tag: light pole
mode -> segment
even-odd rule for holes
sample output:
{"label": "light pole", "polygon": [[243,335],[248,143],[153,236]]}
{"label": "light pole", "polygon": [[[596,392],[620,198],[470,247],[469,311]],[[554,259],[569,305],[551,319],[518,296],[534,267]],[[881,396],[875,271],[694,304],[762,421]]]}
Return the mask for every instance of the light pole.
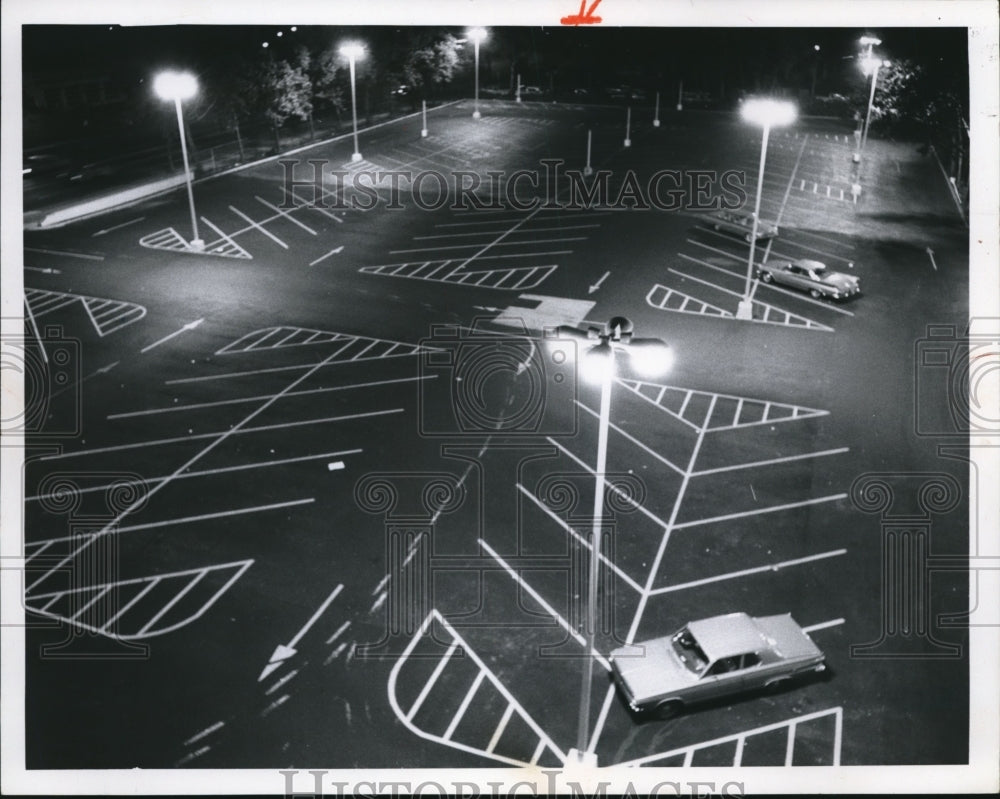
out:
{"label": "light pole", "polygon": [[865,35],[860,38],[859,42],[866,50],[860,62],[863,73],[867,76],[871,73],[873,77],[867,114],[862,136],[856,139],[859,149],[854,153],[853,161],[856,165],[860,163],[863,146],[862,140],[866,137],[868,123],[872,108],[875,90],[877,68],[872,68],[871,64],[873,60],[873,47],[880,45],[881,40],[873,36]]}
{"label": "light pole", "polygon": [[349,42],[342,45],[339,49],[340,54],[347,58],[349,62],[352,108],[353,133],[354,151],[352,155],[352,161],[356,162],[362,160],[362,156],[359,150],[357,119],[356,88],[356,76],[355,65],[357,59],[363,57],[365,50],[362,44],[354,42]]}
{"label": "light pole", "polygon": [[861,65],[865,75],[871,74],[871,84],[869,101],[858,156],[854,161],[859,164],[866,145],[873,105],[877,84],[878,72],[881,67],[889,67],[891,62],[882,60],[875,57],[869,56],[862,60]]}
{"label": "light pole", "polygon": [[480,43],[486,39],[488,35],[486,29],[479,27],[468,30],[467,34],[468,38],[472,40],[474,44],[475,73],[474,106],[473,118],[478,120],[481,116],[479,108],[479,53]]}
{"label": "light pole", "polygon": [[154,80],[154,90],[160,98],[174,101],[179,131],[193,233],[191,244],[195,249],[203,249],[204,241],[200,238],[197,223],[193,194],[191,173],[189,167],[181,102],[194,96],[198,90],[198,85],[194,76],[189,73],[183,72],[166,71],[158,74]]}
{"label": "light pole", "polygon": [[595,342],[582,356],[580,373],[586,380],[600,384],[601,390],[597,459],[595,469],[595,488],[589,569],[587,614],[585,620],[585,650],[579,711],[577,746],[568,753],[568,760],[596,765],[596,755],[589,750],[591,693],[593,676],[597,610],[597,587],[599,575],[608,439],[612,385],[615,373],[615,354],[621,352],[628,354],[634,371],[643,376],[663,375],[673,364],[673,351],[664,341],[654,338],[634,339],[632,322],[623,317],[613,317],[604,328],[590,327],[586,332],[570,327],[560,326],[557,331],[561,337],[580,339]]}
{"label": "light pole", "polygon": [[763,130],[754,215],[751,234],[744,296],[738,305],[736,319],[752,320],[751,286],[754,264],[754,258],[758,227],[766,154],[770,128],[774,126],[791,124],[797,116],[797,110],[794,104],[784,101],[765,99],[752,99],[744,102],[741,108],[741,113],[744,119],[762,126]]}

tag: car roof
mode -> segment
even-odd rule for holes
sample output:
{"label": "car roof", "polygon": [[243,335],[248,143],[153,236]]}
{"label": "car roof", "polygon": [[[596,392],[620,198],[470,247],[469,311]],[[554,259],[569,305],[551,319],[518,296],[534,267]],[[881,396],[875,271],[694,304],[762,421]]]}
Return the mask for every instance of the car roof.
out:
{"label": "car roof", "polygon": [[726,615],[690,622],[687,626],[710,661],[714,661],[720,658],[760,651],[768,643],[752,618],[745,613],[739,612]]}
{"label": "car roof", "polygon": [[824,263],[811,259],[799,259],[793,262],[794,264],[806,269],[822,271],[826,269],[826,265]]}

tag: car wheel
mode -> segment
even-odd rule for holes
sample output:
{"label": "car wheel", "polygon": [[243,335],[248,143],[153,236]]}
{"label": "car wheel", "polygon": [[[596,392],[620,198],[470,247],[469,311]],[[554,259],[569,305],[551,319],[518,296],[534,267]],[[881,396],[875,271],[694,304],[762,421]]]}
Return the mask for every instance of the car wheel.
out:
{"label": "car wheel", "polygon": [[747,241],[748,243],[752,241],[752,235],[751,233],[747,233],[744,238],[745,238],[746,243]]}
{"label": "car wheel", "polygon": [[667,719],[672,718],[680,714],[683,709],[683,703],[677,699],[669,699],[659,702],[656,706],[655,711],[658,718],[663,719]]}
{"label": "car wheel", "polygon": [[815,289],[813,289],[809,292],[811,297],[815,299],[819,299],[821,296],[821,292]]}
{"label": "car wheel", "polygon": [[761,280],[766,283],[771,283],[773,279],[772,273],[768,272],[761,272]]}

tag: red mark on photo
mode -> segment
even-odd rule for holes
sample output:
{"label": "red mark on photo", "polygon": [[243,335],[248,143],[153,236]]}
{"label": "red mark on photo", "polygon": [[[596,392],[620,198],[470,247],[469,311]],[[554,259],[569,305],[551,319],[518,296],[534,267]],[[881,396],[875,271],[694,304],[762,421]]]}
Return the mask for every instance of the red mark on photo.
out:
{"label": "red mark on photo", "polygon": [[598,16],[594,16],[594,11],[602,0],[595,0],[589,8],[585,8],[586,4],[586,0],[581,0],[579,13],[562,17],[560,21],[562,25],[570,25],[591,24],[600,23],[603,19]]}

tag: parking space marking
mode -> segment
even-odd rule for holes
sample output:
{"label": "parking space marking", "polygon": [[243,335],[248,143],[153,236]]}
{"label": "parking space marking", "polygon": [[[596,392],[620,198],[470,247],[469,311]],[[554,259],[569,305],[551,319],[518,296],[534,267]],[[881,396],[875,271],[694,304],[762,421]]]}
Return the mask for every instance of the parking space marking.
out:
{"label": "parking space marking", "polygon": [[285,218],[312,235],[316,236],[317,232],[293,217],[289,211],[285,211],[265,200],[258,195],[254,195],[255,199],[266,207],[269,208],[279,215]]}
{"label": "parking space marking", "polygon": [[[477,541],[487,552],[518,584],[528,594],[572,637],[586,649],[586,639],[577,631],[515,570],[481,538]],[[605,670],[610,671],[610,663],[595,649],[591,649],[590,653]]]}
{"label": "parking space marking", "polygon": [[[25,595],[26,610],[64,621],[74,626],[96,633],[126,640],[137,640],[171,632],[194,622],[206,613],[215,603],[243,574],[254,562],[253,558],[228,563],[70,589],[42,594]],[[80,613],[69,616],[48,610],[54,601],[65,599],[71,602],[96,593],[121,592],[124,587],[139,587],[139,591],[111,617],[101,625],[91,624],[74,617]],[[184,618],[166,627],[156,628],[155,624],[186,595],[208,575],[231,570],[233,574],[198,607]],[[169,582],[180,583],[173,590],[173,595],[148,618],[144,614],[137,620],[129,619],[130,628],[135,632],[123,632],[118,625],[130,609],[155,588]],[[43,606],[34,607],[31,603],[44,599],[50,600]]]}
{"label": "parking space marking", "polygon": [[[669,287],[657,283],[651,288],[646,297],[647,304],[660,310],[701,315],[708,315],[724,317],[732,317],[732,313],[721,308]],[[679,307],[669,307],[672,303],[676,304],[679,300]]]}
{"label": "parking space marking", "polygon": [[[519,482],[516,486],[518,490],[526,496],[540,509],[580,543],[592,552],[592,547],[589,541],[555,513],[543,502],[521,484]],[[615,563],[607,558],[603,553],[599,553],[599,560],[603,562],[626,583],[640,594],[643,588]]]}
{"label": "parking space marking", "polygon": [[792,765],[789,756],[798,727],[833,715],[835,722],[835,733],[832,748],[830,766],[840,766],[842,730],[842,706],[832,708],[807,714],[779,722],[660,753],[623,762],[615,765],[633,767],[645,766],[659,761],[683,756],[683,767],[690,767],[696,752],[713,747],[733,743],[737,744],[733,767],[741,765],[741,758],[746,740],[752,737],[780,730],[787,729],[787,740],[784,763],[775,765]]}
{"label": "parking space marking", "polygon": [[[844,315],[853,317],[854,313],[827,302],[820,301],[801,293],[796,293],[778,286],[757,281],[757,289],[765,288],[804,302]],[[677,254],[684,259],[702,266],[737,277],[742,278],[746,276],[722,267],[682,253]],[[712,247],[703,243],[688,239],[689,243],[721,254],[736,260],[733,256],[723,250]]]}
{"label": "parking space marking", "polygon": [[[639,396],[697,431],[716,432],[759,425],[801,420],[828,415],[829,411],[790,404],[717,393],[701,391],[631,379],[615,378],[615,382],[632,391]],[[709,398],[713,403],[713,411],[704,418],[701,426],[686,418],[684,413],[691,398],[695,396]],[[739,400],[740,414],[730,422],[711,425],[717,400]],[[749,421],[742,421],[744,411],[748,412],[746,417],[751,418],[757,409],[762,412],[762,418]],[[673,410],[671,406],[680,406],[680,410]],[[656,394],[655,400],[650,394]]]}
{"label": "parking space marking", "polygon": [[[493,246],[502,247],[513,247],[526,245],[547,244],[588,240],[586,236],[566,237],[546,239],[534,239],[526,241],[499,242],[495,241],[491,242],[476,255],[471,257],[456,269],[461,270],[465,265]],[[447,250],[453,250],[468,249],[482,246],[482,242],[465,244],[402,249],[390,250],[389,255],[431,252],[437,252]],[[532,230],[527,230],[523,233],[530,233]]]}
{"label": "parking space marking", "polygon": [[[662,528],[668,527],[668,524],[635,500],[615,485],[610,484],[606,487],[611,491],[619,495],[619,497]],[[553,438],[547,436],[546,440],[553,445],[571,459],[592,476],[597,476],[594,469]]]}
{"label": "parking space marking", "polygon": [[[397,718],[414,734],[424,739],[511,765],[523,767],[537,763],[546,750],[556,757],[559,764],[565,763],[566,755],[551,739],[472,648],[437,610],[432,609],[401,655],[396,659],[389,676],[387,689],[390,705]],[[474,681],[481,685],[484,679],[498,692],[506,703],[486,749],[456,741],[454,735],[458,728],[449,721],[445,730],[450,736],[429,731],[417,726],[412,719],[400,706],[396,688],[403,673],[403,668],[412,656],[415,648],[421,639],[428,635],[435,621],[441,626],[452,642],[448,651],[453,647],[460,647],[465,657],[471,660],[478,670]],[[497,751],[509,722],[515,714],[524,722],[539,739],[530,761],[508,756]]]}
{"label": "parking space marking", "polygon": [[[684,471],[666,458],[653,450],[631,435],[626,431],[614,424],[609,422],[610,429],[619,434],[654,458],[670,468],[679,474],[683,475]],[[578,400],[574,400],[575,404],[587,412],[592,416],[599,419],[600,414]]]}
{"label": "parking space marking", "polygon": [[250,224],[255,229],[256,229],[268,237],[284,249],[288,250],[288,245],[261,225],[255,221],[238,209],[229,204],[229,209],[234,213]]}
{"label": "parking space marking", "polygon": [[674,525],[674,529],[678,529],[694,527],[758,515],[776,512],[828,502],[838,501],[847,498],[847,493],[840,493],[811,499],[762,508],[695,520]]}
{"label": "parking space marking", "polygon": [[[757,323],[803,328],[825,332],[833,332],[833,328],[797,314],[788,311],[757,299],[752,299],[753,306],[763,309],[763,317],[747,320]],[[668,267],[668,271],[679,276],[710,287],[732,296],[742,298],[743,294]],[[776,318],[772,320],[772,314]]]}
{"label": "parking space marking", "polygon": [[803,628],[804,632],[809,633],[841,625],[845,623],[844,617],[831,620],[811,625]]}
{"label": "parking space marking", "polygon": [[[267,400],[272,395],[256,395],[209,402],[180,405],[174,405],[137,411],[123,412],[107,415],[106,419],[111,420],[168,413],[172,413]],[[405,383],[432,379],[436,379],[438,375],[422,375],[413,377],[397,378],[336,386],[317,388],[291,392],[284,396],[288,397],[303,396]]]}
{"label": "parking space marking", "polygon": [[92,254],[69,251],[57,250],[29,247],[23,247],[24,252],[32,252],[44,254],[65,256],[78,258],[86,260],[101,261],[105,260],[105,256],[98,254]]}
{"label": "parking space marking", "polygon": [[[109,531],[112,535],[171,526],[215,519],[249,514],[309,504],[314,502],[315,498],[310,497],[301,499],[250,507],[233,509],[229,510],[152,522],[117,527]],[[25,557],[27,562],[55,543],[73,541],[78,542],[82,539],[97,538],[95,534],[68,536],[48,539],[25,543],[25,548],[43,545],[40,549]]]}
{"label": "parking space marking", "polygon": [[[364,348],[347,360],[369,360],[392,356],[406,356],[415,355],[428,349],[422,346],[394,340],[346,334],[338,332],[286,326],[259,329],[247,334],[218,350],[215,355],[244,353],[259,350],[267,350],[298,346],[328,344],[341,344],[340,348],[329,357],[329,362],[334,362],[338,356],[346,352],[357,343]],[[376,348],[376,354],[359,357],[373,348]],[[272,343],[264,347],[264,342],[270,339]]]}
{"label": "parking space marking", "polygon": [[[517,222],[521,218],[512,218],[510,219],[497,219],[483,220],[472,222],[461,222],[441,223],[435,224],[436,228],[462,227],[483,225],[500,224],[508,224],[512,222]],[[599,217],[610,216],[612,212],[594,212],[574,213],[562,214],[557,218],[562,219],[592,218]],[[482,209],[482,213],[486,213],[488,209]]]}
{"label": "parking space marking", "polygon": [[[319,418],[236,429],[231,428],[227,431],[217,431],[205,433],[191,434],[169,438],[72,451],[38,457],[39,461],[57,460],[79,456],[178,443],[217,437],[227,432],[232,435],[238,435],[319,424],[354,420],[401,413],[406,409],[396,408],[329,417]],[[186,473],[189,463],[175,473],[168,475],[166,479],[176,479],[180,474]]]}
{"label": "parking space marking", "polygon": [[33,318],[37,319],[66,306],[79,301],[83,306],[98,335],[102,337],[121,329],[145,317],[147,310],[144,306],[134,303],[78,294],[35,289],[25,287],[24,292],[25,301]]}
{"label": "parking space marking", "polygon": [[[351,449],[325,453],[266,461],[260,461],[246,464],[195,471],[184,472],[173,479],[183,479],[202,476],[213,475],[237,471],[283,465],[362,453],[362,448]],[[81,487],[74,489],[78,494],[101,491],[121,484],[116,482],[102,485]],[[25,502],[57,497],[56,493],[31,495],[24,498]],[[143,482],[148,483],[158,482],[168,478],[167,474],[155,477],[142,477]]]}
{"label": "parking space marking", "polygon": [[[849,451],[848,446],[839,448],[815,452],[744,463],[704,470],[695,472],[693,476],[701,476],[725,472],[794,461],[845,453]],[[732,425],[737,428],[740,425]]]}
{"label": "parking space marking", "polygon": [[[776,572],[785,568],[839,556],[846,554],[847,549],[838,549],[800,558],[777,562],[765,565],[717,575],[710,577],[650,590],[650,595],[658,595],[673,592],[760,573]],[[818,626],[813,629],[821,629],[823,626]],[[832,626],[828,622],[826,626]]]}
{"label": "parking space marking", "polygon": [[[553,227],[531,228],[524,229],[521,233],[554,232],[559,232],[569,230],[588,229],[599,228],[600,224],[584,224],[580,225],[570,225]],[[460,238],[464,237],[490,235],[486,232],[480,231],[474,232],[437,234],[418,236],[413,236],[414,241],[422,240]],[[407,251],[391,251],[394,253]],[[566,239],[569,240],[583,240],[581,239]],[[476,245],[466,245],[469,246],[478,246]]]}
{"label": "parking space marking", "polygon": [[203,252],[206,254],[220,255],[224,257],[232,257],[246,259],[252,259],[252,255],[246,250],[236,243],[234,239],[223,231],[204,216],[201,216],[202,222],[212,229],[219,237],[219,239],[206,244],[203,250],[195,250],[195,252]]}
{"label": "parking space marking", "polygon": [[[536,288],[557,269],[557,265],[553,264],[511,268],[498,268],[465,272],[461,263],[451,267],[455,261],[444,260],[361,267],[358,271],[362,273],[488,288],[510,290],[524,290]],[[419,273],[428,267],[433,267],[424,274]]]}
{"label": "parking space marking", "polygon": [[[853,263],[850,259],[824,250],[794,241],[790,239],[784,239],[783,244],[787,243],[788,245],[820,255],[833,260],[841,261],[845,263]],[[776,252],[774,254],[789,260],[795,260],[795,257],[787,254],[780,254]]]}

